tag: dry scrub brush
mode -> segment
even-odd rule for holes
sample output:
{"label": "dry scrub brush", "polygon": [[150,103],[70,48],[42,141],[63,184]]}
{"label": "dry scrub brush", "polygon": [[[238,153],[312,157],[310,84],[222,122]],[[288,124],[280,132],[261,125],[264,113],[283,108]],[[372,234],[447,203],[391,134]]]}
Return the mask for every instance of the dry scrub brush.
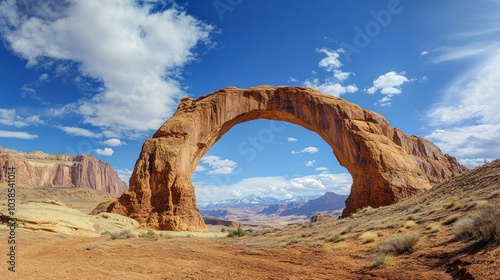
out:
{"label": "dry scrub brush", "polygon": [[500,212],[499,205],[488,205],[481,208],[471,215],[456,222],[453,228],[453,232],[458,239],[469,241],[470,240],[474,240],[479,245],[487,245],[491,244],[496,245],[500,245]]}
{"label": "dry scrub brush", "polygon": [[420,237],[420,235],[416,233],[410,233],[404,234],[397,235],[380,244],[378,247],[381,252],[386,255],[388,254],[399,255],[409,252],[412,252],[414,247],[418,241]]}

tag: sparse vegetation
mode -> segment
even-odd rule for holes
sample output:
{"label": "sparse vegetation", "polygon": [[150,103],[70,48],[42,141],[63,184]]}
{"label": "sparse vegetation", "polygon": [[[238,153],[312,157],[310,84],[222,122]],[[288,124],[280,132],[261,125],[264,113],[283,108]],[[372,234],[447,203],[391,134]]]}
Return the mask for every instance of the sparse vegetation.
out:
{"label": "sparse vegetation", "polygon": [[129,229],[125,229],[119,232],[115,232],[109,233],[110,236],[112,240],[119,239],[125,239],[129,238],[134,237],[134,235]]}
{"label": "sparse vegetation", "polygon": [[229,230],[228,235],[226,236],[231,237],[241,237],[246,235],[246,231],[241,228],[239,228],[235,230]]}
{"label": "sparse vegetation", "polygon": [[460,214],[454,214],[452,215],[451,215],[441,224],[446,225],[450,225],[454,223],[461,217],[463,216]]}
{"label": "sparse vegetation", "polygon": [[434,233],[438,232],[440,228],[440,224],[438,223],[432,223],[426,226],[426,231],[427,229],[428,233]]}
{"label": "sparse vegetation", "polygon": [[378,238],[378,234],[374,232],[369,231],[364,233],[358,238],[364,244],[373,242]]}
{"label": "sparse vegetation", "polygon": [[457,238],[463,240],[475,240],[477,244],[484,245],[492,244],[496,245],[500,245],[500,210],[497,205],[490,205],[481,208],[475,213],[469,217],[461,219],[455,223],[453,230]]}
{"label": "sparse vegetation", "polygon": [[139,235],[140,238],[153,239],[157,239],[158,237],[154,231],[150,230],[148,230],[148,231]]}
{"label": "sparse vegetation", "polygon": [[370,266],[370,268],[375,269],[386,267],[392,265],[394,261],[394,257],[390,255],[383,254],[380,254],[376,255],[373,262]]}
{"label": "sparse vegetation", "polygon": [[405,221],[403,225],[404,228],[407,229],[417,226],[416,222],[415,222],[412,220],[407,220],[409,221]]}
{"label": "sparse vegetation", "polygon": [[412,252],[414,247],[418,241],[420,237],[420,235],[416,233],[409,233],[407,234],[403,234],[395,236],[380,244],[378,247],[381,252],[385,254],[400,255],[408,252]]}

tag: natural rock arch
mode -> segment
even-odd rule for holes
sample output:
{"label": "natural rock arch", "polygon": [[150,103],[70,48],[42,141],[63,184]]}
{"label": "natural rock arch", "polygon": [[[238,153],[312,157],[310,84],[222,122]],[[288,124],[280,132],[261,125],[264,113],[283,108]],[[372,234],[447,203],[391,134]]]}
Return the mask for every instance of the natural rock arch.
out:
{"label": "natural rock arch", "polygon": [[175,114],[144,144],[130,181],[130,187],[117,201],[109,207],[109,211],[132,217],[148,227],[166,230],[205,230],[204,222],[197,209],[191,177],[201,157],[233,126],[243,122],[262,118],[290,122],[315,132],[331,147],[339,163],[349,171],[353,179],[351,193],[346,202],[344,216],[366,206],[378,207],[391,204],[429,188],[434,184],[438,183],[465,170],[454,158],[442,153],[439,148],[427,140],[416,136],[408,136],[398,129],[391,127],[382,115],[361,108],[340,98],[330,96],[309,88],[260,86],[246,89],[226,88],[197,99],[183,98]]}

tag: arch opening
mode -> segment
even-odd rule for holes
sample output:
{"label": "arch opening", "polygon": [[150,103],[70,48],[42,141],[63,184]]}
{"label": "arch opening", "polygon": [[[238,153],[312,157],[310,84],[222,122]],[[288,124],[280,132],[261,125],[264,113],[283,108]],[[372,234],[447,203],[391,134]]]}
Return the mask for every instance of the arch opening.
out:
{"label": "arch opening", "polygon": [[[237,124],[222,136],[200,160],[191,180],[195,188],[197,205],[202,215],[218,218],[236,220],[250,220],[264,222],[282,220],[303,219],[314,212],[326,212],[338,215],[345,206],[344,201],[350,191],[353,179],[346,169],[339,165],[330,146],[317,134],[302,127],[288,122],[263,119],[257,119]],[[324,196],[328,192],[328,198],[336,198],[327,204],[321,205],[314,209],[310,208],[311,203],[300,209],[309,200]],[[277,212],[272,212],[272,204],[283,204]],[[286,204],[287,209],[282,208]]]}

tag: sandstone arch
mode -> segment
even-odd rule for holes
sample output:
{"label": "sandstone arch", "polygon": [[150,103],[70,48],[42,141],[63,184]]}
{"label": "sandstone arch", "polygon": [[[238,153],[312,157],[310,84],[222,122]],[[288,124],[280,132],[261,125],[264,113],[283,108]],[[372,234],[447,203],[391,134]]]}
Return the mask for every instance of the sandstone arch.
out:
{"label": "sandstone arch", "polygon": [[353,185],[343,215],[347,215],[359,208],[367,206],[377,207],[390,204],[429,188],[434,184],[440,182],[465,170],[454,158],[442,153],[437,146],[425,139],[407,135],[395,128],[391,127],[381,115],[361,108],[340,98],[333,97],[308,88],[260,86],[246,89],[226,88],[195,100],[191,98],[183,98],[175,114],[144,144],[130,181],[130,188],[110,207],[110,211],[135,218],[142,224],[153,228],[167,230],[204,230],[205,226],[197,208],[191,176],[200,159],[222,135],[238,123],[261,118],[291,122],[315,132],[330,145],[339,163],[349,171],[353,179]]}

